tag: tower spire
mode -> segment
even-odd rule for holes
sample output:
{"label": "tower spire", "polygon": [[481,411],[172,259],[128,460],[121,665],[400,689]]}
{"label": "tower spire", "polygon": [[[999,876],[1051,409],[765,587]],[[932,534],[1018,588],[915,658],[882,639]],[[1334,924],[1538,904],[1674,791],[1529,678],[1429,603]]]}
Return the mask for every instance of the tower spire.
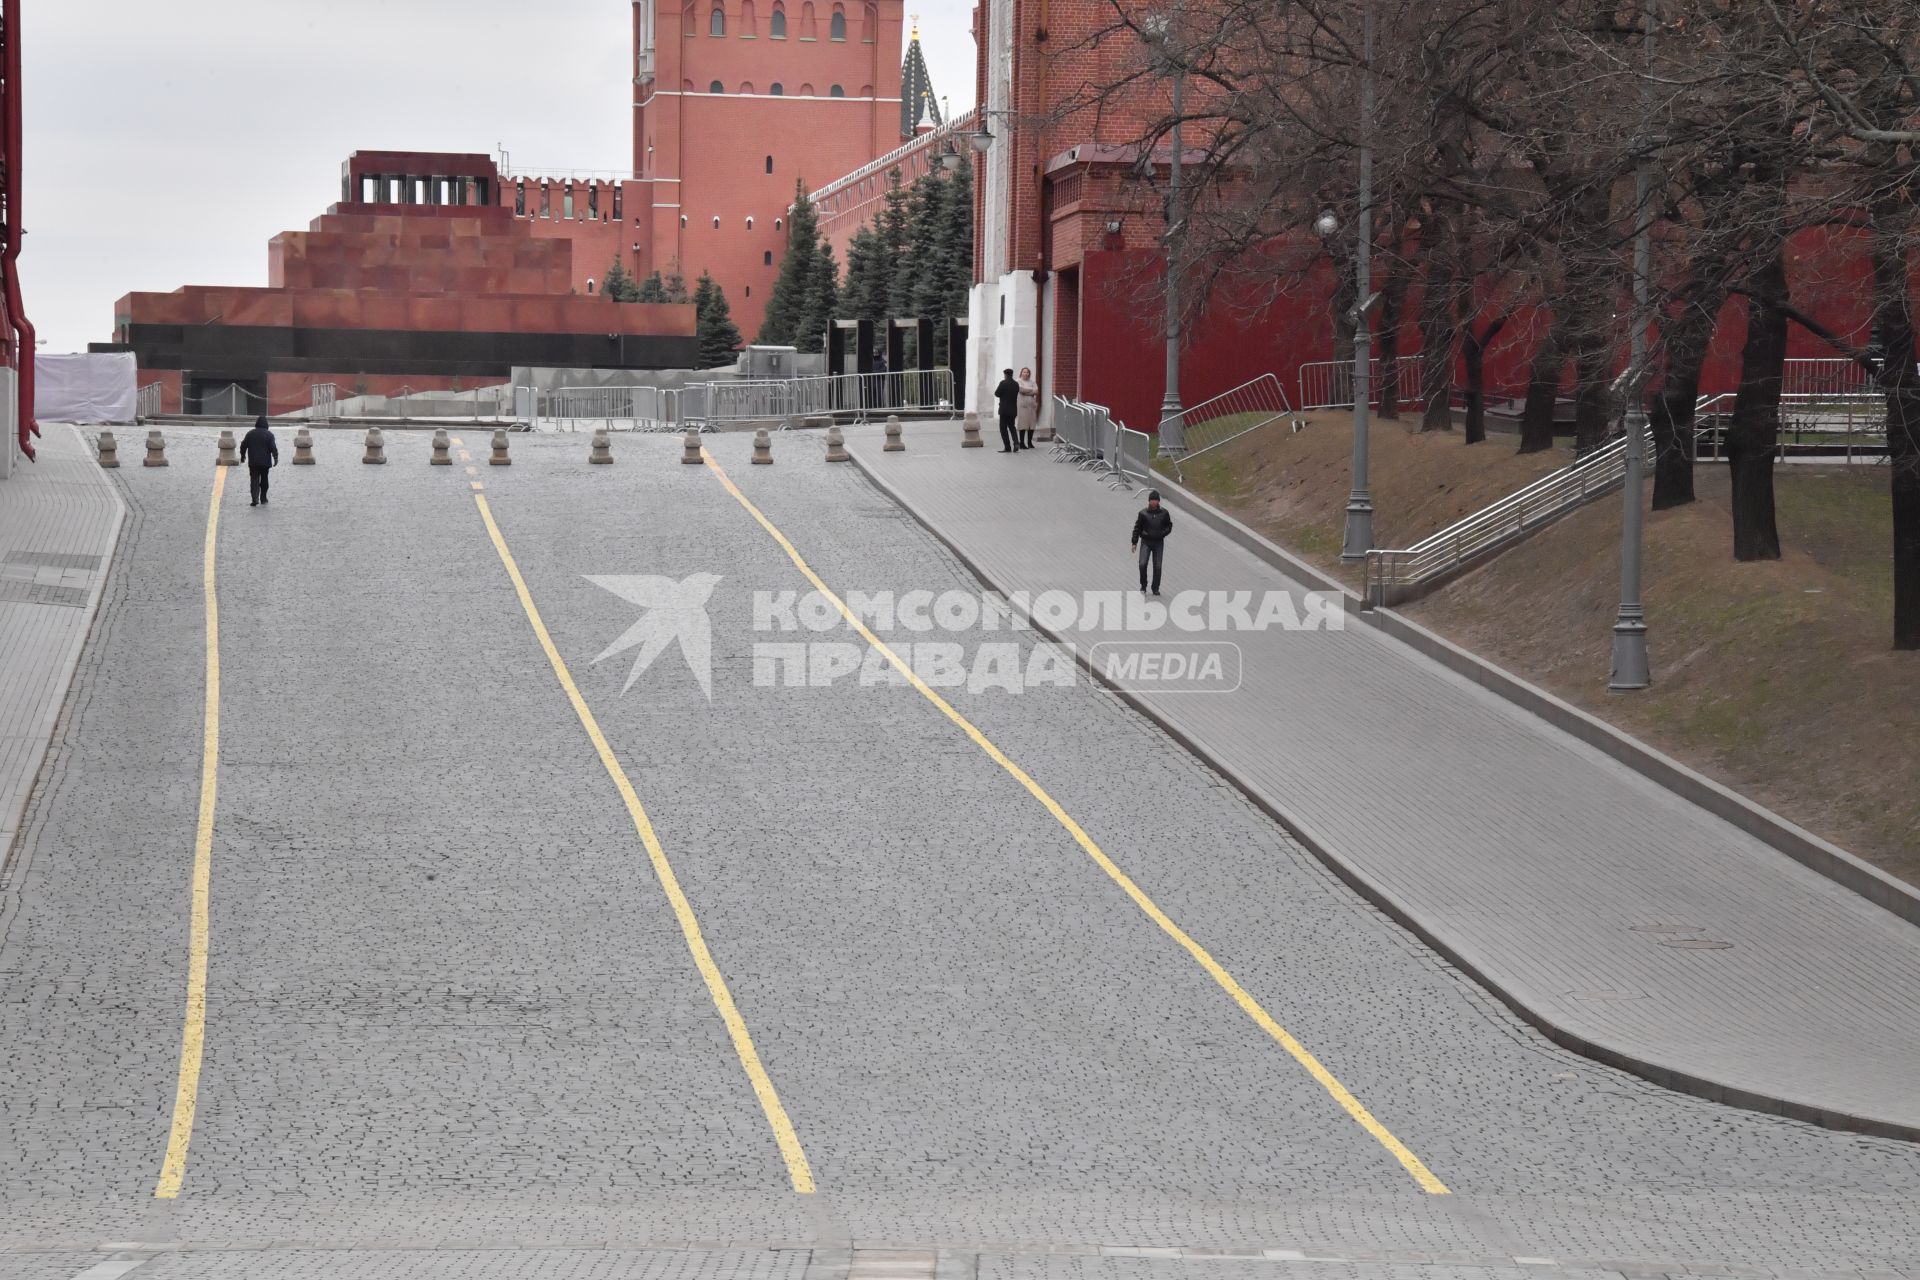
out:
{"label": "tower spire", "polygon": [[939,126],[943,121],[919,41],[918,28],[918,14],[914,14],[901,76],[901,137],[911,139],[924,130]]}

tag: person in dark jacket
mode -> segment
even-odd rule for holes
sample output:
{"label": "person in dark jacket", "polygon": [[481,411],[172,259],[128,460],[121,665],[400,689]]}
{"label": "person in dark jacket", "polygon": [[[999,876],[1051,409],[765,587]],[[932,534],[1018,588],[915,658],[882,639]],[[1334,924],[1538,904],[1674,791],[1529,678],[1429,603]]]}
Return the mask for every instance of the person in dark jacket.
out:
{"label": "person in dark jacket", "polygon": [[1020,387],[1012,369],[1003,370],[1003,378],[996,388],[995,395],[998,407],[999,428],[1003,444],[1002,452],[1012,453],[1020,450],[1022,446],[1016,427],[1020,396]]}
{"label": "person in dark jacket", "polygon": [[239,449],[240,460],[248,466],[250,486],[251,506],[257,506],[268,502],[269,471],[278,461],[277,441],[268,426],[266,416],[257,417],[254,427],[242,438]]}
{"label": "person in dark jacket", "polygon": [[1149,490],[1147,507],[1137,514],[1132,533],[1131,547],[1137,549],[1141,592],[1145,594],[1149,592],[1149,562],[1151,562],[1151,594],[1158,595],[1160,591],[1164,544],[1172,528],[1171,515],[1161,507],[1161,496],[1157,490]]}

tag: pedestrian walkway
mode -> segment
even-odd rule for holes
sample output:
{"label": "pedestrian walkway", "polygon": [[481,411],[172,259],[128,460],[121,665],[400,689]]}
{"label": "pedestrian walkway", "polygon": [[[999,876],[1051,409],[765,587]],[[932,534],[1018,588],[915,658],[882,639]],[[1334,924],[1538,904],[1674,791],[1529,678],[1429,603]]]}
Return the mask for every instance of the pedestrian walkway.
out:
{"label": "pedestrian walkway", "polygon": [[21,462],[10,478],[0,482],[0,745],[0,863],[11,848],[94,614],[123,518],[124,507],[109,478],[94,461],[90,444],[71,426],[44,425],[36,462]]}
{"label": "pedestrian walkway", "polygon": [[[1241,647],[1244,677],[1236,693],[1143,692],[1139,703],[1274,808],[1357,883],[1545,1027],[1656,1079],[1681,1081],[1701,1093],[1905,1135],[1920,1135],[1920,1099],[1912,1064],[1920,1058],[1920,931],[1583,743],[1364,624],[1337,631],[1248,631],[1179,638],[1232,640]],[[1142,495],[1119,493],[1041,453],[1009,457],[992,450],[961,450],[959,428],[930,424],[911,428],[906,452],[883,453],[880,427],[851,429],[847,442],[862,466],[1000,591],[1135,589],[1137,572],[1125,539]],[[1164,590],[1305,592],[1306,588],[1174,507]],[[1140,638],[1083,617],[1060,635],[1087,653],[1097,642]]]}

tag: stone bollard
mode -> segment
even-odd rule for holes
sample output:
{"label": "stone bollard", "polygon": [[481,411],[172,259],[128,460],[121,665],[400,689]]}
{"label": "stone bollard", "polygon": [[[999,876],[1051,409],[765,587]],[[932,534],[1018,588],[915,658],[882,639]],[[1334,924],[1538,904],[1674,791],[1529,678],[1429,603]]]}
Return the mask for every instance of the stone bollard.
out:
{"label": "stone bollard", "polygon": [[610,447],[610,433],[607,428],[602,427],[595,430],[593,434],[589,460],[590,464],[611,464],[614,460]]}
{"label": "stone bollard", "polygon": [[432,438],[432,451],[429,465],[438,466],[452,466],[449,436],[445,429],[437,429]]}
{"label": "stone bollard", "polygon": [[163,467],[169,465],[165,452],[165,442],[162,432],[156,428],[147,432],[146,453],[143,464],[147,467]]}
{"label": "stone bollard", "polygon": [[844,447],[844,435],[840,427],[836,425],[828,427],[825,437],[827,449],[826,462],[851,462],[851,456]]}
{"label": "stone bollard", "polygon": [[771,465],[774,461],[770,445],[770,437],[768,432],[765,428],[756,430],[753,441],[753,450],[751,460],[752,465]]}
{"label": "stone bollard", "polygon": [[120,464],[117,455],[117,442],[111,430],[102,430],[98,437],[98,463],[103,468],[118,468]]}
{"label": "stone bollard", "polygon": [[511,459],[509,455],[508,436],[504,429],[496,429],[492,436],[489,466],[502,466],[511,465]]}
{"label": "stone bollard", "polygon": [[969,410],[964,416],[963,423],[963,438],[961,448],[983,448],[983,441],[980,434],[978,414]]}
{"label": "stone bollard", "polygon": [[366,464],[384,464],[386,460],[384,453],[384,438],[382,430],[377,427],[370,427],[365,436],[365,448],[362,461]]}
{"label": "stone bollard", "polygon": [[291,465],[316,465],[312,450],[312,438],[309,429],[301,426],[295,434],[295,452]]}
{"label": "stone bollard", "polygon": [[692,464],[697,465],[703,462],[702,449],[700,441],[700,433],[695,429],[688,429],[683,438],[683,454],[681,460],[682,464]]}
{"label": "stone bollard", "polygon": [[237,446],[232,429],[222,429],[219,438],[216,466],[238,466]]}
{"label": "stone bollard", "polygon": [[897,451],[904,451],[905,447],[901,422],[898,416],[889,416],[886,421],[885,430],[886,440],[882,450],[888,452]]}

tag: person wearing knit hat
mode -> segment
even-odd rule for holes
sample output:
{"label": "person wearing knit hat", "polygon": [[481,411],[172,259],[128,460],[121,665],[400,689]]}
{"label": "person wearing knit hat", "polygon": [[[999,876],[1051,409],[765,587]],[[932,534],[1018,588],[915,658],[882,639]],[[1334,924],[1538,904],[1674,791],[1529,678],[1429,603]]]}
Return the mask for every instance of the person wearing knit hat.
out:
{"label": "person wearing knit hat", "polygon": [[1159,595],[1165,542],[1172,529],[1171,515],[1161,506],[1161,495],[1157,489],[1148,491],[1146,508],[1137,514],[1132,533],[1131,548],[1137,552],[1141,592]]}

